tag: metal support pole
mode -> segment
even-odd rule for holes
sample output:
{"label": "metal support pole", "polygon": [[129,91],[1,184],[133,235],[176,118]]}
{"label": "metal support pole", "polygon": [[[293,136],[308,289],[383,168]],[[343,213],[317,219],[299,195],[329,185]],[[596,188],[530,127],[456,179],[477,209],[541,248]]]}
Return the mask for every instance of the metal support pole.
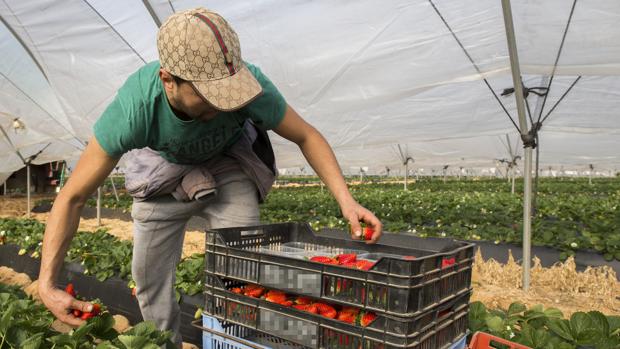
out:
{"label": "metal support pole", "polygon": [[405,164],[405,172],[404,189],[405,191],[409,189],[407,189],[408,171],[408,160]]}
{"label": "metal support pole", "polygon": [[[522,137],[528,135],[528,128],[524,103],[523,88],[518,57],[510,0],[502,0],[503,13],[513,81],[515,93],[517,109],[519,120],[520,130]],[[524,155],[524,167],[525,171],[524,176],[524,193],[523,224],[523,288],[526,292],[529,288],[530,282],[531,256],[531,197],[532,175],[531,171],[532,167],[532,146],[525,144]]]}
{"label": "metal support pole", "polygon": [[101,226],[101,187],[98,187],[97,190],[97,226]]}
{"label": "metal support pole", "polygon": [[514,196],[515,192],[515,179],[516,175],[515,174],[515,170],[513,167],[511,170],[511,177],[512,185],[511,192]]}
{"label": "metal support pole", "polygon": [[115,184],[112,176],[108,177],[110,178],[111,183],[115,197],[117,202],[119,202],[119,199],[116,187],[115,188]]}
{"label": "metal support pole", "polygon": [[31,218],[31,177],[30,164],[26,164],[27,180],[27,218]]}

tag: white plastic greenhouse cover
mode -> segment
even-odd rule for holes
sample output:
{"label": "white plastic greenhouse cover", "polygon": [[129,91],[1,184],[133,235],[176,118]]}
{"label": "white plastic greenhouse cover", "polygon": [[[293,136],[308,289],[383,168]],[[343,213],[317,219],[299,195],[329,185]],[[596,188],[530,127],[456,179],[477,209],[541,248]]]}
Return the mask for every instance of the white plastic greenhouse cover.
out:
{"label": "white plastic greenhouse cover", "polygon": [[[121,0],[1,0],[0,5],[0,123],[7,136],[0,135],[0,172],[9,173],[23,167],[22,160],[42,151],[33,163],[77,157],[92,134],[91,127],[129,74],[147,62],[157,59],[155,40],[158,25],[174,12],[201,5],[220,12],[238,32],[245,60],[261,66],[292,106],[307,120],[320,130],[332,145],[344,171],[367,166],[371,172],[402,168],[398,145],[415,159],[414,167],[439,170],[444,166],[487,169],[497,165],[496,159],[509,157],[504,143],[508,132],[515,141],[518,133],[482,79],[486,79],[497,95],[512,85],[501,5],[499,0],[358,0],[354,1],[312,0],[279,1],[269,0],[201,1]],[[616,0],[577,1],[544,110],[546,114],[579,75],[580,79],[544,123],[540,136],[540,167],[585,170],[592,163],[596,169],[616,170],[620,162],[620,2]],[[512,1],[521,69],[526,87],[544,86],[552,71],[574,0]],[[279,168],[301,168],[307,164],[296,146],[273,134]],[[499,98],[516,121],[514,94]],[[532,112],[543,99],[532,94],[528,99]],[[26,125],[24,131],[12,127],[16,117]],[[478,73],[464,51],[465,49],[483,74]],[[448,28],[446,22],[463,45],[462,49]]]}

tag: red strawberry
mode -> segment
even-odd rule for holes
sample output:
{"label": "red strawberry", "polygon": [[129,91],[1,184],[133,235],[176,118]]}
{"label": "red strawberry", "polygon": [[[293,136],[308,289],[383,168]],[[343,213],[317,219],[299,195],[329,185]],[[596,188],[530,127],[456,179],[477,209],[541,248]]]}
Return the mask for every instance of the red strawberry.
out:
{"label": "red strawberry", "polygon": [[357,316],[352,313],[342,312],[342,311],[338,314],[337,319],[337,320],[352,324],[354,323],[356,317]]}
{"label": "red strawberry", "polygon": [[73,316],[77,317],[81,317],[82,315],[82,311],[81,311],[77,309],[73,309],[72,314],[73,312]]}
{"label": "red strawberry", "polygon": [[289,307],[293,305],[293,301],[289,300],[286,300],[286,301],[279,303],[282,305],[286,307]]}
{"label": "red strawberry", "polygon": [[368,270],[372,268],[374,264],[375,263],[368,260],[364,260],[362,259],[363,260],[358,260],[356,263],[357,268],[361,270]]}
{"label": "red strawberry", "polygon": [[318,314],[319,313],[318,311],[318,307],[317,309],[316,303],[314,304],[312,304],[307,307],[306,311],[307,311],[314,314]]}
{"label": "red strawberry", "polygon": [[341,254],[336,257],[336,258],[341,265],[344,265],[355,262],[357,257],[358,256],[354,253],[351,253],[347,254]]}
{"label": "red strawberry", "polygon": [[296,304],[292,305],[292,307],[298,310],[305,311],[307,311],[310,306],[310,304]]}
{"label": "red strawberry", "polygon": [[360,310],[360,309],[354,307],[344,306],[343,307],[340,312],[341,313],[349,314],[353,314],[356,316],[359,314]]}
{"label": "red strawberry", "polygon": [[243,293],[242,289],[238,287],[235,287],[231,289],[232,292],[237,294],[241,294]]}
{"label": "red strawberry", "polygon": [[338,261],[330,257],[324,256],[315,256],[311,258],[310,259],[310,260],[316,262],[326,264],[338,264]]}
{"label": "red strawberry", "polygon": [[98,315],[100,313],[101,309],[101,305],[97,303],[94,303],[93,306],[91,313],[93,313],[93,315]]}
{"label": "red strawberry", "polygon": [[295,299],[295,303],[301,305],[308,305],[312,303],[312,300],[308,297],[302,296],[300,296]]}
{"label": "red strawberry", "polygon": [[367,226],[364,229],[362,237],[363,240],[371,240],[374,233],[374,230],[371,228]]}
{"label": "red strawberry", "polygon": [[329,318],[335,318],[337,314],[336,310],[331,306],[327,304],[321,303],[315,303],[312,305],[316,306],[316,308],[319,314]]}
{"label": "red strawberry", "polygon": [[86,312],[82,314],[80,318],[83,320],[87,320],[91,318],[95,317],[95,314],[91,312]]}
{"label": "red strawberry", "polygon": [[455,257],[451,257],[453,258],[444,258],[442,261],[442,269],[443,269],[450,266],[454,265],[456,261]]}
{"label": "red strawberry", "polygon": [[76,291],[75,293],[74,287],[72,283],[68,283],[65,289],[66,293],[70,294],[73,297],[77,296],[76,295]]}
{"label": "red strawberry", "polygon": [[370,312],[362,312],[358,318],[358,322],[362,327],[366,327],[372,323],[377,317],[378,316],[374,313]]}
{"label": "red strawberry", "polygon": [[280,304],[286,301],[287,296],[284,292],[275,290],[269,290],[266,295],[265,300],[271,302]]}
{"label": "red strawberry", "polygon": [[260,287],[252,287],[254,288],[246,289],[245,291],[245,295],[251,297],[255,298],[259,298],[263,293],[264,292],[264,288]]}

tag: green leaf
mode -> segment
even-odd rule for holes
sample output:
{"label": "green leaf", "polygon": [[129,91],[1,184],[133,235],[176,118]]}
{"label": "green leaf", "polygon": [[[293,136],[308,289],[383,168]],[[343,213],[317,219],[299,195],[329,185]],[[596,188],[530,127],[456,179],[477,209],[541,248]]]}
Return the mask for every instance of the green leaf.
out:
{"label": "green leaf", "polygon": [[111,340],[117,337],[118,333],[113,327],[115,322],[113,316],[108,312],[104,312],[99,316],[95,317],[92,322],[94,326],[92,330],[92,335],[97,338],[105,340]]}
{"label": "green leaf", "polygon": [[137,336],[142,336],[148,338],[150,337],[152,333],[158,331],[158,330],[155,324],[151,321],[145,321],[136,325],[130,330],[125,333]]}
{"label": "green leaf", "polygon": [[590,317],[586,313],[582,312],[576,312],[572,314],[570,320],[570,324],[571,330],[573,337],[577,339],[581,337],[579,336],[588,329],[592,329],[592,321]]}
{"label": "green leaf", "polygon": [[591,320],[592,325],[602,336],[607,337],[609,336],[610,330],[608,322],[606,317],[601,312],[597,311],[591,311],[587,313]]}
{"label": "green leaf", "polygon": [[118,338],[121,343],[124,344],[127,349],[139,349],[144,348],[145,344],[148,342],[148,338],[142,336],[132,335],[119,335]]}
{"label": "green leaf", "polygon": [[620,316],[607,316],[607,320],[609,325],[609,330],[610,334],[620,334]]}
{"label": "green leaf", "polygon": [[79,343],[83,341],[84,337],[93,329],[94,325],[94,324],[90,323],[86,323],[75,329],[71,335],[71,336],[75,341]]}
{"label": "green leaf", "polygon": [[555,334],[564,339],[570,342],[574,342],[575,340],[572,334],[570,323],[568,320],[554,318],[549,320],[547,324],[550,330],[552,330]]}
{"label": "green leaf", "polygon": [[496,333],[500,333],[501,332],[505,329],[503,320],[498,316],[488,316],[486,319],[486,324],[488,328],[492,331]]}
{"label": "green leaf", "polygon": [[547,318],[563,318],[564,316],[562,312],[559,309],[555,308],[548,308],[543,312]]}
{"label": "green leaf", "polygon": [[527,309],[525,305],[519,302],[513,302],[509,307],[508,312],[508,316],[512,316],[525,312]]}
{"label": "green leaf", "polygon": [[37,333],[21,343],[20,348],[23,349],[39,349],[43,341],[43,337],[44,333]]}
{"label": "green leaf", "polygon": [[114,345],[110,342],[108,341],[103,342],[99,343],[95,349],[120,349],[119,347]]}

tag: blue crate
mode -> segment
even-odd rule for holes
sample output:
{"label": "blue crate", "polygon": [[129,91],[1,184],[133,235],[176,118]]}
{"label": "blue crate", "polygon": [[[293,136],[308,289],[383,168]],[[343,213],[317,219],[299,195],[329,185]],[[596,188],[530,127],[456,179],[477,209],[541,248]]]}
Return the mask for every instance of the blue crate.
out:
{"label": "blue crate", "polygon": [[467,334],[464,334],[462,338],[456,341],[455,342],[449,349],[466,349],[467,343]]}
{"label": "blue crate", "polygon": [[[244,336],[235,336],[236,333],[224,329],[219,321],[213,317],[203,314],[202,319],[202,326],[220,332],[228,334],[238,339],[248,341],[254,346],[264,349],[296,349],[301,347],[293,344],[292,346],[281,343],[276,337],[272,338],[273,342],[273,346],[268,346],[252,341],[253,338],[247,338]],[[243,344],[234,339],[225,338],[203,330],[203,349],[254,349],[254,348]],[[467,343],[466,344],[467,336],[466,334],[446,349],[466,349]],[[243,331],[244,329],[239,326],[234,326],[235,329]]]}

